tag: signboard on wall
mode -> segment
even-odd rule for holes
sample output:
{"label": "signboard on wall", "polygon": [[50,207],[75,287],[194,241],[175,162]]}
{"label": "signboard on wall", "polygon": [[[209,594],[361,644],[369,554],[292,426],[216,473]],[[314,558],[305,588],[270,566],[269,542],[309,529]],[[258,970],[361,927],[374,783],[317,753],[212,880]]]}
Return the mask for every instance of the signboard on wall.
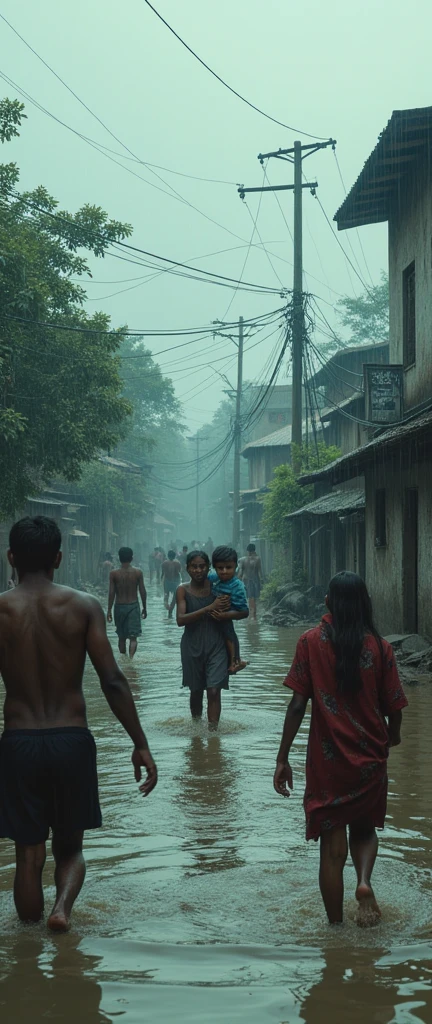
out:
{"label": "signboard on wall", "polygon": [[365,419],[370,422],[384,425],[401,422],[403,414],[403,366],[399,364],[388,365],[382,364],[363,364],[365,399]]}

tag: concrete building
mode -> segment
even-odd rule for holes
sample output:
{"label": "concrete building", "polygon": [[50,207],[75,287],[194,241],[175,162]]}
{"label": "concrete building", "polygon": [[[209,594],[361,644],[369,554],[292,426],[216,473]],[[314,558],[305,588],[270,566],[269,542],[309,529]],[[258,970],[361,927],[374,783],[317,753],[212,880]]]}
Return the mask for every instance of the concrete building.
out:
{"label": "concrete building", "polygon": [[432,361],[431,356],[432,282],[432,107],[394,112],[356,182],[335,217],[339,230],[385,221],[389,224],[390,338],[389,362],[403,367],[404,407],[400,423],[373,431],[370,440],[320,472],[303,476],[303,482],[341,486],[363,475],[365,480],[366,579],[373,599],[378,625],[382,632],[419,632],[432,637],[432,604],[430,594],[430,552],[432,548]]}

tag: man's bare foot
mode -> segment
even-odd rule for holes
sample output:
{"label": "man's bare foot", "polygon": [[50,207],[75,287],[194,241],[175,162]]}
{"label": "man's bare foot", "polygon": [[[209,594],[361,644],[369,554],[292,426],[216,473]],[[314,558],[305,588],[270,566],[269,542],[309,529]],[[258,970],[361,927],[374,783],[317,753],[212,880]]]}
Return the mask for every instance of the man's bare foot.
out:
{"label": "man's bare foot", "polygon": [[58,933],[63,933],[69,931],[70,927],[70,921],[64,911],[57,911],[54,909],[48,920],[47,925],[50,931]]}
{"label": "man's bare foot", "polygon": [[372,927],[378,924],[381,918],[381,912],[374,895],[373,888],[369,885],[364,883],[359,885],[356,890],[356,898],[358,902],[358,910],[356,918],[357,926],[365,928]]}

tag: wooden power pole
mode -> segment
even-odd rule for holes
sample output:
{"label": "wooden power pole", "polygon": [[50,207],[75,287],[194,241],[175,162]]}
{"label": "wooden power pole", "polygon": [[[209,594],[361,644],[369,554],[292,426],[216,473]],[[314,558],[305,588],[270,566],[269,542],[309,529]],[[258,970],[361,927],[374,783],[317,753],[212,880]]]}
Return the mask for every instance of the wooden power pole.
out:
{"label": "wooden power pole", "polygon": [[240,539],[240,464],[241,440],[241,404],[243,381],[243,317],[239,317],[238,344],[237,379],[234,437],[234,470],[233,493],[233,547],[237,549]]}
{"label": "wooden power pole", "polygon": [[[303,287],[302,199],[303,189],[308,187],[314,195],[318,182],[303,182],[302,162],[305,156],[329,146],[335,148],[336,140],[330,139],[324,142],[303,145],[299,140],[295,140],[293,148],[258,155],[262,166],[269,158],[277,158],[294,164],[294,184],[245,188],[241,186],[237,189],[242,199],[246,193],[290,190],[294,191],[294,258],[292,318],[291,330],[292,338],[292,372],[291,459],[294,472],[297,477],[301,471],[302,421],[303,352],[304,328]],[[292,539],[292,568],[294,576],[301,562],[301,527],[298,521],[294,519],[291,533]]]}

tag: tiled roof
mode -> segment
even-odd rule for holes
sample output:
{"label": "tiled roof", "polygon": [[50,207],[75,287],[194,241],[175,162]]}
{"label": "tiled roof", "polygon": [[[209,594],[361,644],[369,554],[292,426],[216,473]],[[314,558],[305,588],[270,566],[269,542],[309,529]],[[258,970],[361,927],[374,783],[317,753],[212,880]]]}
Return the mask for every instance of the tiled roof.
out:
{"label": "tiled roof", "polygon": [[283,517],[289,519],[304,515],[322,515],[343,512],[347,514],[365,508],[365,495],[363,490],[353,489],[351,490],[331,492],[313,501],[302,508]]}

